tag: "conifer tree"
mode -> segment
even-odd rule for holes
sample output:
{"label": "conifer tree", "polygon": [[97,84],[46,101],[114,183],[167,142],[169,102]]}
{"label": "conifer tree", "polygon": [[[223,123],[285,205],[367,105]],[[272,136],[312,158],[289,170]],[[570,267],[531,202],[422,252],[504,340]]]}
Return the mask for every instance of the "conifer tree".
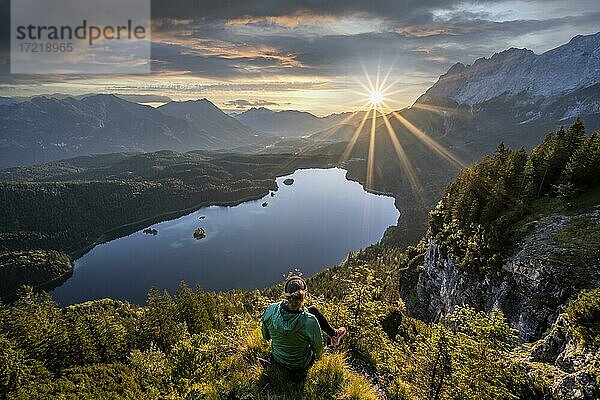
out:
{"label": "conifer tree", "polygon": [[142,318],[141,334],[144,342],[144,348],[148,348],[153,343],[159,346],[161,350],[165,351],[170,350],[172,346],[184,337],[187,333],[185,324],[177,321],[176,306],[168,292],[162,292],[156,288],[151,288],[148,293],[148,305]]}
{"label": "conifer tree", "polygon": [[184,322],[187,326],[189,333],[194,334],[203,332],[211,328],[211,322],[203,302],[203,294],[199,286],[197,292],[192,291],[185,283],[182,283],[175,295],[175,299],[178,318],[180,322]]}
{"label": "conifer tree", "polygon": [[580,146],[576,149],[565,168],[561,178],[561,184],[571,184],[574,188],[581,189],[592,188],[600,183],[600,131],[596,131],[590,137],[583,140]]}

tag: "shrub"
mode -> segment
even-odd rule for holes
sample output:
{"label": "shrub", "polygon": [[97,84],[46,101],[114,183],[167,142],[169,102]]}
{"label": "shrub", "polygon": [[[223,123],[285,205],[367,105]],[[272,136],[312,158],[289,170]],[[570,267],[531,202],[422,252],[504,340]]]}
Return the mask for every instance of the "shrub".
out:
{"label": "shrub", "polygon": [[376,393],[368,379],[361,375],[354,374],[350,374],[347,379],[341,393],[340,398],[344,400],[377,400],[378,398],[377,393]]}
{"label": "shrub", "polygon": [[347,372],[344,355],[339,353],[333,354],[325,354],[309,369],[305,386],[305,394],[307,399],[312,399],[335,398],[342,390]]}

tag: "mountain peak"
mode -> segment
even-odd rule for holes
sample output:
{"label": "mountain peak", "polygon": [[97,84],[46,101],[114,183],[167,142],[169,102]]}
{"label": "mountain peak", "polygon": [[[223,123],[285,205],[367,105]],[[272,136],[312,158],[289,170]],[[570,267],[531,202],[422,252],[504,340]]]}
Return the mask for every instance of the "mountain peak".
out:
{"label": "mountain peak", "polygon": [[180,101],[171,101],[166,103],[159,107],[163,112],[169,113],[173,110],[177,108],[179,113],[185,110],[185,113],[195,112],[193,113],[209,111],[215,113],[224,114],[222,110],[212,102],[206,98],[202,98],[200,99]]}
{"label": "mountain peak", "polygon": [[274,113],[276,112],[263,106],[260,107],[253,107],[241,113],[240,115],[244,115],[244,114],[248,115],[257,114],[267,114]]}
{"label": "mountain peak", "polygon": [[495,53],[489,60],[500,59],[505,59],[513,57],[524,57],[535,56],[535,54],[532,50],[525,48],[519,48],[511,47],[511,48]]}
{"label": "mountain peak", "polygon": [[523,93],[531,97],[550,96],[568,92],[600,83],[600,69],[596,66],[600,65],[600,32],[593,35],[576,36],[568,43],[539,55],[526,48],[510,48],[494,54],[488,58],[479,58],[471,65],[465,66],[460,63],[454,64],[417,102],[435,98],[451,99],[461,104],[471,105],[478,104],[504,94],[511,96]]}
{"label": "mountain peak", "polygon": [[599,41],[600,41],[600,32],[597,32],[597,33],[589,35],[577,35],[572,38],[567,44],[572,44],[591,43]]}
{"label": "mountain peak", "polygon": [[456,75],[462,73],[466,68],[466,67],[463,63],[459,62],[458,62],[453,65],[448,70],[444,75],[445,76]]}
{"label": "mountain peak", "polygon": [[37,95],[39,96],[34,96],[30,98],[28,102],[37,106],[43,106],[53,104],[57,104],[62,102],[62,100],[61,100],[43,95]]}
{"label": "mountain peak", "polygon": [[508,49],[507,49],[495,54],[495,55],[508,54],[525,54],[523,55],[531,54],[535,54],[532,50],[525,48],[518,48],[512,47]]}
{"label": "mountain peak", "polygon": [[122,99],[119,97],[113,94],[107,93],[102,93],[100,94],[93,94],[82,98],[81,101],[88,102],[96,102],[100,101],[105,102],[113,102],[121,104],[122,103],[131,103],[126,100]]}
{"label": "mountain peak", "polygon": [[223,112],[219,107],[206,98],[183,101],[171,101],[157,108],[162,112],[169,116],[185,120],[204,130],[220,137],[229,137],[232,142],[238,142],[243,145],[254,133],[247,127],[238,122],[237,120]]}
{"label": "mountain peak", "polygon": [[272,135],[287,137],[299,137],[313,134],[324,131],[340,123],[347,123],[353,114],[346,112],[319,117],[309,112],[290,109],[274,111],[264,107],[253,107],[248,110],[233,116],[243,124],[255,130]]}
{"label": "mountain peak", "polygon": [[149,106],[143,105],[123,99],[113,94],[93,94],[79,99],[71,97],[68,97],[63,100],[65,102],[86,104],[90,107],[99,107],[97,106],[114,108],[120,110],[130,110],[130,112],[136,112]]}
{"label": "mountain peak", "polygon": [[95,94],[79,99],[75,97],[60,99],[38,96],[10,107],[0,106],[0,120],[5,121],[2,136],[9,139],[9,146],[0,146],[0,168],[17,165],[30,164],[94,153],[113,153],[117,151],[154,151],[163,149],[181,151],[212,149],[231,149],[257,142],[255,133],[205,100],[197,102],[173,103],[157,108],[128,101],[111,94]]}
{"label": "mountain peak", "polygon": [[535,54],[532,50],[525,48],[517,48],[511,47],[511,48],[498,52],[494,53],[490,58],[485,57],[477,58],[472,65],[467,67],[477,67],[481,65],[492,63],[504,62],[516,59],[520,59],[535,56]]}

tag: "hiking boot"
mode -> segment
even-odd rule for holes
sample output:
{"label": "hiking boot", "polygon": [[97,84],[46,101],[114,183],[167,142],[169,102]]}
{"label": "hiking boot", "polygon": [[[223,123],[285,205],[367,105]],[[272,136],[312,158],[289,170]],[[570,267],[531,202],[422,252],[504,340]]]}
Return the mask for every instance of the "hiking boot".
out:
{"label": "hiking boot", "polygon": [[342,338],[347,332],[345,327],[340,327],[336,330],[336,334],[334,336],[330,338],[331,340],[331,345],[334,346],[338,346],[340,343]]}

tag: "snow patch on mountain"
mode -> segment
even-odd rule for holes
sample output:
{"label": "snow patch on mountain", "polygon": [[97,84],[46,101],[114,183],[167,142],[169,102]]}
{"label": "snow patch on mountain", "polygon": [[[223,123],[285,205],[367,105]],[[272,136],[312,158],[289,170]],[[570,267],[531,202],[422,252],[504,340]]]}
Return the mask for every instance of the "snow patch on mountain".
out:
{"label": "snow patch on mountain", "polygon": [[579,102],[569,107],[566,111],[561,120],[567,120],[572,119],[583,114],[596,114],[600,113],[600,101],[594,101],[589,103]]}

